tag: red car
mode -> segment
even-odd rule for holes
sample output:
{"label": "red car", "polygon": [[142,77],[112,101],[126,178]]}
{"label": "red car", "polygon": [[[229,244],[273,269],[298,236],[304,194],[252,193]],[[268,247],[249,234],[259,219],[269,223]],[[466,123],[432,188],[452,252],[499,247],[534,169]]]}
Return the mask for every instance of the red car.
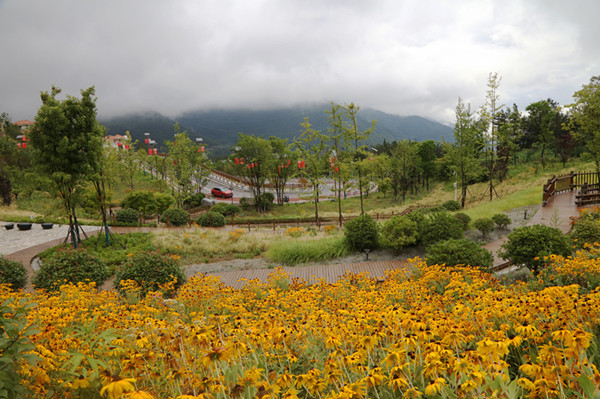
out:
{"label": "red car", "polygon": [[229,198],[233,197],[233,195],[232,191],[228,190],[224,190],[220,188],[216,187],[213,187],[211,191],[212,196],[215,197]]}

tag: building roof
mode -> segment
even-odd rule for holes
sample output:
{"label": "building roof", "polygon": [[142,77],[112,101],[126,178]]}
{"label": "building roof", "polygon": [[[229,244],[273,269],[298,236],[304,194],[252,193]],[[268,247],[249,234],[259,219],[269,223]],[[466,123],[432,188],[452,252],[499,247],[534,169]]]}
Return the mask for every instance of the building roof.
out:
{"label": "building roof", "polygon": [[27,120],[22,120],[14,122],[14,126],[15,125],[19,127],[25,126],[29,126],[34,125],[34,122]]}

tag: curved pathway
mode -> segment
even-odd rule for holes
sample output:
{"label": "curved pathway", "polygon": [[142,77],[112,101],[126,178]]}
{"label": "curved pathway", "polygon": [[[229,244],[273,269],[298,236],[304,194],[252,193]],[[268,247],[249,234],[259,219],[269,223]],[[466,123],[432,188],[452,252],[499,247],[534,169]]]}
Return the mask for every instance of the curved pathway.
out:
{"label": "curved pathway", "polygon": [[[547,205],[543,207],[524,225],[529,226],[540,224],[558,228],[565,234],[570,231],[572,224],[572,219],[579,216],[579,209],[575,204],[576,191],[557,194],[550,198]],[[506,236],[488,243],[482,246],[489,250],[494,256],[494,262],[493,267],[498,267],[504,264],[506,261],[498,257],[497,252],[503,243],[507,240]]]}
{"label": "curved pathway", "polygon": [[[285,267],[285,271],[291,274],[291,278],[299,278],[308,282],[324,280],[330,283],[334,283],[347,273],[368,273],[372,277],[380,279],[384,277],[386,270],[406,268],[406,261],[398,260],[394,261],[380,261],[345,264],[338,264],[298,267]],[[570,232],[571,224],[571,217],[578,217],[578,209],[575,205],[575,191],[556,195],[551,198],[546,206],[541,208],[529,221],[526,225],[543,224],[558,228],[564,233]],[[39,253],[64,241],[64,237],[38,243],[30,242],[29,246],[15,252],[11,251],[5,255],[6,258],[20,262],[26,266],[30,280],[34,272],[31,266],[31,262]],[[257,279],[264,282],[273,271],[272,269],[254,269],[214,273],[210,274],[219,277],[224,284],[237,288],[242,287],[247,280]],[[494,254],[494,266],[498,266],[506,262],[496,255],[502,244],[506,241],[506,236],[498,240],[483,245]],[[122,233],[141,230],[137,228],[119,228],[113,228],[113,232]],[[85,231],[89,234],[97,233],[98,227],[88,227]],[[20,246],[28,242],[28,235],[22,235],[23,241]],[[28,232],[11,231],[11,233],[23,234]]]}

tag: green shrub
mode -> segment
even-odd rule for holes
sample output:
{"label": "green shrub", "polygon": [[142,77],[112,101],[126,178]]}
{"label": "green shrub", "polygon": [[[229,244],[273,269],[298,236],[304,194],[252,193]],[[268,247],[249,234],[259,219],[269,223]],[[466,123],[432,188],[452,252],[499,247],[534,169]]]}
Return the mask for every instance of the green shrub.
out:
{"label": "green shrub", "polygon": [[186,198],[183,202],[184,207],[187,209],[195,208],[201,206],[202,202],[200,201],[205,198],[205,194],[203,193],[196,193]]}
{"label": "green shrub", "polygon": [[433,244],[427,248],[426,261],[428,265],[440,264],[445,264],[448,266],[454,266],[460,264],[482,267],[487,269],[493,265],[493,255],[486,249],[481,247],[476,243],[467,239],[450,239]]}
{"label": "green shrub", "polygon": [[488,234],[494,230],[495,225],[494,221],[490,218],[478,218],[480,219],[476,219],[473,223],[473,227],[481,232],[484,239],[488,236]]}
{"label": "green shrub", "polygon": [[509,216],[506,215],[502,213],[499,213],[492,216],[492,219],[499,228],[504,229],[508,227],[512,222],[512,221]]}
{"label": "green shrub", "polygon": [[139,223],[139,214],[137,210],[130,208],[122,209],[116,211],[115,215],[115,219],[117,223],[117,225],[122,226],[137,226]]}
{"label": "green shrub", "polygon": [[419,233],[422,242],[426,247],[437,242],[452,239],[458,239],[463,238],[464,234],[462,222],[451,214],[446,212],[434,212],[427,215],[426,216],[419,226]]}
{"label": "green shrub", "polygon": [[453,200],[449,200],[442,204],[443,207],[449,211],[457,211],[461,209],[460,203],[457,201]]}
{"label": "green shrub", "polygon": [[162,223],[166,223],[172,226],[178,227],[188,224],[190,217],[189,213],[183,209],[177,208],[171,208],[163,212],[160,219]]}
{"label": "green shrub", "polygon": [[454,217],[460,220],[463,225],[463,230],[467,230],[470,222],[471,222],[471,217],[467,214],[462,212],[458,212],[454,214]]}
{"label": "green shrub", "polygon": [[161,214],[165,212],[169,207],[175,203],[175,199],[170,195],[166,193],[155,192],[154,197],[156,201],[157,206],[156,213],[160,215]]}
{"label": "green shrub", "polygon": [[499,254],[503,259],[512,261],[515,265],[522,265],[527,266],[536,275],[546,264],[544,257],[554,254],[565,256],[571,255],[572,251],[570,240],[558,229],[552,227],[541,225],[535,225],[521,227],[516,229],[507,236],[507,241],[503,244]]}
{"label": "green shrub", "polygon": [[350,247],[352,249],[356,251],[362,251],[366,249],[375,249],[378,245],[379,226],[377,224],[367,213],[345,223],[344,228],[344,233],[346,241]]}
{"label": "green shrub", "polygon": [[585,244],[592,244],[596,242],[600,242],[600,223],[595,220],[591,219],[580,219],[574,224],[573,229],[570,235],[573,242],[573,246],[579,249],[584,248]]}
{"label": "green shrub", "polygon": [[385,223],[384,223],[381,229],[381,243],[398,251],[406,247],[416,245],[418,238],[418,228],[417,223],[406,216],[393,216]]}
{"label": "green shrub", "polygon": [[138,213],[144,217],[150,216],[156,213],[158,208],[158,204],[155,197],[153,192],[141,191],[135,191],[128,194],[126,198],[122,201],[121,206],[126,209],[128,208],[135,209]]}
{"label": "green shrub", "polygon": [[[126,262],[116,268],[115,279],[115,286],[119,292],[124,292],[120,281],[132,280],[136,282],[141,289],[141,293],[145,296],[149,291],[159,291],[161,284],[165,290],[165,294],[169,296],[173,295],[178,288],[185,282],[185,276],[176,259],[172,256],[167,255],[160,252],[140,251],[129,257]],[[173,282],[168,288],[163,286],[167,284]]]}
{"label": "green shrub", "polygon": [[352,252],[344,237],[330,237],[330,238],[307,240],[285,240],[274,243],[267,252],[267,256],[273,261],[279,263],[289,265],[293,265],[311,262],[324,261],[346,256]]}
{"label": "green shrub", "polygon": [[85,249],[62,248],[43,261],[39,270],[34,277],[32,282],[35,287],[51,291],[58,290],[60,286],[65,283],[74,283],[90,281],[95,282],[98,287],[110,276],[104,264],[97,255]]}
{"label": "green shrub", "polygon": [[240,207],[234,204],[227,203],[223,203],[221,202],[222,203],[218,203],[211,207],[210,211],[213,212],[219,213],[225,216],[229,216],[237,214],[241,211]]}
{"label": "green shrub", "polygon": [[241,197],[239,200],[240,207],[241,207],[244,209],[246,209],[250,207],[251,205],[249,198],[245,197]]}
{"label": "green shrub", "polygon": [[199,226],[206,227],[220,227],[225,225],[225,217],[221,213],[213,212],[211,207],[211,211],[199,215],[195,221]]}
{"label": "green shrub", "polygon": [[27,281],[27,272],[25,268],[22,263],[6,259],[4,256],[0,255],[0,284],[10,284],[12,289],[17,290],[22,288],[26,285]]}
{"label": "green shrub", "polygon": [[261,209],[265,211],[270,209],[272,206],[275,198],[274,194],[273,194],[269,192],[263,192],[258,199],[259,204]]}

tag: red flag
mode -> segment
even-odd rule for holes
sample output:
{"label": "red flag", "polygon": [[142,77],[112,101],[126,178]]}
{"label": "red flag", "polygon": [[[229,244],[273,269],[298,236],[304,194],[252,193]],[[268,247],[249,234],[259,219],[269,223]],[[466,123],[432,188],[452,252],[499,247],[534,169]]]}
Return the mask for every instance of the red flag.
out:
{"label": "red flag", "polygon": [[153,150],[150,148],[148,150],[148,155],[152,155]]}
{"label": "red flag", "polygon": [[150,140],[146,139],[145,140],[145,144],[148,144],[148,141]]}

